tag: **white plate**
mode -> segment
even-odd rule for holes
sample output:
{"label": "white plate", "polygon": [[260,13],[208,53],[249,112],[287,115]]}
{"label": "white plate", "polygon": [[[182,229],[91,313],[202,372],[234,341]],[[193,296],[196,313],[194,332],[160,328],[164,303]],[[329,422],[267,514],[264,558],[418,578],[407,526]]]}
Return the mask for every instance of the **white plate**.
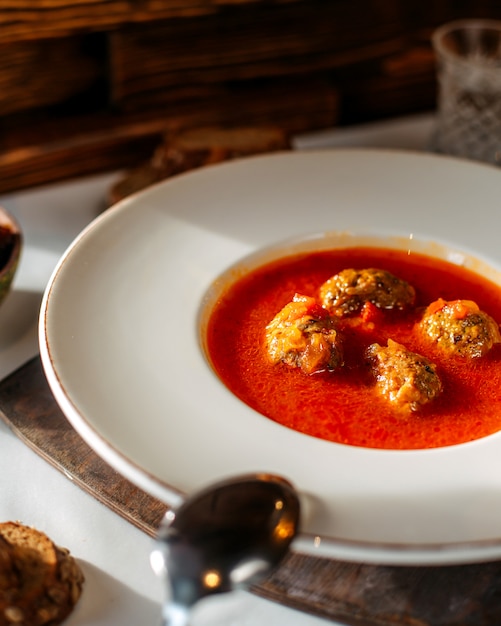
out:
{"label": "white plate", "polygon": [[495,277],[501,261],[498,219],[501,194],[501,172],[495,168],[436,156],[401,152],[345,149],[329,151],[289,153],[244,159],[179,176],[128,199],[103,214],[79,235],[60,260],[45,292],[40,319],[40,346],[43,365],[55,398],[74,427],[101,457],[141,488],[175,506],[185,493],[228,475],[259,471],[275,472],[288,477],[302,493],[304,506],[303,531],[294,547],[320,556],[388,563],[451,563],[501,558],[501,434],[459,446],[425,451],[390,451],[355,448],[311,438],[278,425],[251,410],[228,392],[206,363],[198,336],[203,302],[216,278],[241,258],[286,239],[317,233],[342,233],[340,241],[350,241],[350,236],[387,237],[396,245],[427,250],[479,268],[490,262]]}

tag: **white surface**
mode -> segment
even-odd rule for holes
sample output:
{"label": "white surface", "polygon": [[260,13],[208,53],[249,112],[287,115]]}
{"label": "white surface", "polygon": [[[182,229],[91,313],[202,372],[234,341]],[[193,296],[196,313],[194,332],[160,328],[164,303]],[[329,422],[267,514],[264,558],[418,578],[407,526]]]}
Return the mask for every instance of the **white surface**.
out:
{"label": "white surface", "polygon": [[[84,492],[17,439],[4,424],[0,421],[0,521],[17,520],[46,532],[60,545],[68,547],[79,562],[86,576],[84,592],[76,610],[65,623],[69,626],[119,626],[158,625],[164,593],[161,583],[153,574],[149,564],[152,540]],[[114,174],[45,187],[1,197],[0,204],[9,209],[18,219],[25,237],[25,248],[14,284],[14,290],[0,309],[0,377],[6,376],[38,353],[38,314],[43,291],[60,256],[75,237],[103,208],[108,188],[118,174]],[[264,624],[285,623],[291,626],[320,626],[329,622],[244,593],[222,599],[216,598],[201,607],[193,626],[260,626]]]}
{"label": "white surface", "polygon": [[335,147],[388,148],[423,151],[428,149],[435,127],[435,118],[427,113],[408,117],[391,119],[374,123],[368,123],[353,127],[334,128],[329,130],[317,131],[303,134],[295,138],[293,144],[296,149],[308,149],[331,148]]}
{"label": "white surface", "polygon": [[[179,492],[189,493],[223,477],[256,471],[273,472],[289,478],[306,497],[308,506],[297,548],[321,555],[394,563],[440,563],[501,557],[501,474],[496,471],[501,447],[501,433],[462,446],[412,451],[373,450],[335,444],[297,433],[259,415],[226,390],[208,366],[199,345],[198,319],[204,295],[226,269],[253,251],[258,257],[241,261],[244,268],[263,262],[263,249],[280,241],[317,232],[342,234],[305,242],[310,249],[340,245],[388,245],[460,260],[461,264],[486,274],[485,269],[458,253],[470,250],[501,268],[497,236],[493,228],[470,229],[472,205],[480,225],[494,223],[501,184],[498,169],[433,155],[387,150],[338,149],[266,155],[205,168],[171,180],[123,202],[100,217],[75,240],[57,267],[42,306],[41,354],[51,388],[66,415],[89,444],[112,465],[144,489],[173,505],[179,502]],[[297,249],[290,243],[273,251],[276,257]],[[382,238],[361,240],[346,233],[378,235]],[[475,498],[475,511],[465,511],[465,503]],[[384,237],[388,232],[396,235],[393,241]]]}
{"label": "white surface", "polygon": [[[62,545],[66,545],[79,560],[88,579],[79,608],[67,623],[76,626],[136,626],[140,624],[158,624],[162,589],[150,570],[148,560],[151,540],[83,492],[19,441],[4,425],[0,423],[0,520],[17,519],[46,531]],[[113,176],[103,176],[15,194],[0,198],[0,202],[16,215],[24,231],[26,245],[14,291],[0,311],[0,376],[5,375],[37,353],[37,318],[42,292],[59,257],[77,234],[100,210]],[[224,603],[216,602],[199,621],[207,626],[261,626],[265,624],[287,624],[291,626],[317,626],[332,623],[244,594]],[[387,136],[393,147],[415,148],[414,140],[409,143],[408,136],[414,136],[414,128],[425,146],[432,121],[406,120],[393,121]],[[385,126],[370,125],[365,143],[362,128],[327,133],[333,145],[385,145]],[[397,141],[402,127],[401,142]],[[323,135],[315,134],[320,142]]]}

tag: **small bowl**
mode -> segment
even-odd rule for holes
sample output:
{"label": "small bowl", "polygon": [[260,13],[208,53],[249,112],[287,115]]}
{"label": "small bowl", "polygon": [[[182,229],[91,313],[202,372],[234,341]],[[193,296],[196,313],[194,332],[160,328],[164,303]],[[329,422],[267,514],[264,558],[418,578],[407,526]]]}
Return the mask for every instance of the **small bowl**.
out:
{"label": "small bowl", "polygon": [[20,226],[14,218],[7,210],[0,206],[0,304],[4,301],[10,290],[12,285],[13,279],[16,273],[21,253],[23,241],[22,232]]}

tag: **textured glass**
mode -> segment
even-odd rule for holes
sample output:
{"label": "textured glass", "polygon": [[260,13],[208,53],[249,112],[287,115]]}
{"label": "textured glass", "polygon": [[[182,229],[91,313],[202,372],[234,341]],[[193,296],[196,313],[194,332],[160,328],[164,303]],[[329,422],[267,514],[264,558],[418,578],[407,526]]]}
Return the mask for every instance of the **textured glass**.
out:
{"label": "textured glass", "polygon": [[463,20],[443,26],[435,32],[432,39],[437,60],[438,96],[438,119],[436,132],[433,141],[433,148],[439,152],[489,162],[501,166],[501,22],[486,20]]}

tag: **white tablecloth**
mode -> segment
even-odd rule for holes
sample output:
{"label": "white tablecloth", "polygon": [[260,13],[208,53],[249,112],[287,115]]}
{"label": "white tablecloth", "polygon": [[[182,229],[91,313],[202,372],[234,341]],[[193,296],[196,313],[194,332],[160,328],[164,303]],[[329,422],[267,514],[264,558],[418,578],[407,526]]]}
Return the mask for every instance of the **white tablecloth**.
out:
{"label": "white tablecloth", "polygon": [[[6,426],[0,422],[0,521],[17,520],[46,532],[53,540],[69,549],[82,566],[86,579],[83,596],[72,616],[67,621],[68,626],[133,626],[159,623],[160,608],[164,593],[161,583],[153,574],[148,561],[152,540],[84,492],[17,439]],[[114,173],[35,189],[0,197],[0,203],[17,217],[24,234],[24,250],[13,291],[0,309],[0,378],[4,377],[38,353],[37,322],[41,296],[57,260],[74,238],[104,207],[107,190],[118,174]],[[420,150],[427,149],[434,118],[424,115],[346,129],[333,129],[296,137],[295,148],[300,149],[352,146]],[[282,624],[289,626],[320,626],[331,622],[284,607],[243,592],[221,598],[214,598],[201,607],[194,618],[194,625],[247,626]]]}

